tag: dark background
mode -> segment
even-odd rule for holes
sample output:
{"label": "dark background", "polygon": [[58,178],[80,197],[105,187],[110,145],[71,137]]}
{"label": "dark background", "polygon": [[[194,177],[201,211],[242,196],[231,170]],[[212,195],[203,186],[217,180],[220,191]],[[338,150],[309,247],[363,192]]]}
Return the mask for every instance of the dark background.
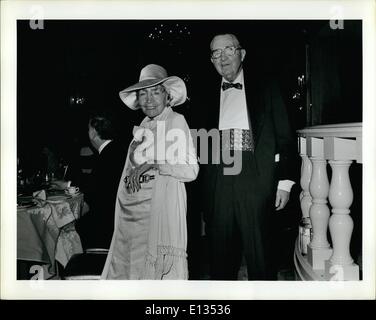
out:
{"label": "dark background", "polygon": [[[120,136],[127,143],[131,135],[131,129],[144,116],[139,112],[130,111],[120,100],[118,92],[128,86],[137,82],[141,68],[150,63],[162,64],[171,75],[178,75],[186,81],[190,100],[177,110],[185,115],[190,126],[194,128],[199,126],[199,115],[205,112],[205,81],[220,81],[210,61],[209,43],[216,33],[231,32],[238,36],[243,47],[247,50],[246,61],[266,72],[273,72],[279,79],[292,124],[295,129],[318,124],[362,121],[362,36],[361,21],[345,21],[343,29],[331,30],[328,21],[270,21],[238,20],[234,21],[172,20],[163,21],[121,20],[45,20],[43,29],[32,29],[28,20],[18,21],[17,54],[17,114],[18,152],[21,157],[37,153],[43,145],[51,145],[59,152],[66,154],[77,139],[85,140],[87,133],[87,115],[93,109],[111,110],[117,120]],[[302,75],[312,78],[308,85],[298,86],[297,78]],[[312,107],[307,107],[306,94],[310,90]],[[296,92],[301,93],[300,99],[292,99]],[[84,98],[83,103],[74,103],[76,98]],[[310,66],[309,74],[305,71],[307,62]]]}
{"label": "dark background", "polygon": [[[249,72],[255,68],[276,77],[279,81],[292,125],[294,130],[312,125],[362,121],[362,21],[344,21],[344,29],[331,29],[328,20],[163,20],[45,20],[43,29],[31,29],[29,20],[19,20],[17,24],[17,152],[25,171],[31,173],[38,169],[42,147],[47,146],[60,157],[68,159],[83,145],[87,144],[87,123],[89,113],[96,109],[109,111],[114,115],[120,139],[127,146],[132,136],[132,128],[142,120],[143,114],[139,111],[132,111],[123,104],[118,95],[119,91],[137,82],[140,71],[146,64],[155,63],[164,66],[169,74],[183,78],[187,86],[189,99],[184,105],[177,107],[176,111],[184,114],[191,128],[200,128],[205,109],[205,83],[220,80],[210,61],[210,41],[217,33],[233,33],[237,35],[241,44],[247,51],[246,60]],[[291,201],[287,210],[290,214],[279,217],[281,230],[286,230],[284,240],[278,243],[282,250],[276,250],[292,260],[292,246],[297,234],[296,229],[301,214],[298,201]],[[361,165],[353,165],[351,171],[356,177],[355,195],[353,216],[355,223],[352,245],[355,255],[359,254],[361,243]],[[199,214],[189,216],[190,240],[199,238]],[[296,200],[300,191],[298,183],[293,189],[292,195]],[[199,259],[197,253],[193,252],[190,258]],[[297,79],[304,75],[304,82],[299,84]],[[187,185],[188,192],[194,187]],[[191,267],[194,274],[198,271]]]}

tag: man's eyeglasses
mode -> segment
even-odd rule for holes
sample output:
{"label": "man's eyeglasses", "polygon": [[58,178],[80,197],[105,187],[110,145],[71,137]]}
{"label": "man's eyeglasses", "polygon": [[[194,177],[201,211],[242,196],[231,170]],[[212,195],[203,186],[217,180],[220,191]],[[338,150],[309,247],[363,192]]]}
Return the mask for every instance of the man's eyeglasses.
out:
{"label": "man's eyeglasses", "polygon": [[211,52],[211,56],[213,59],[217,59],[221,57],[223,51],[226,56],[233,56],[238,49],[242,49],[241,47],[229,46],[224,47],[226,48],[213,50]]}

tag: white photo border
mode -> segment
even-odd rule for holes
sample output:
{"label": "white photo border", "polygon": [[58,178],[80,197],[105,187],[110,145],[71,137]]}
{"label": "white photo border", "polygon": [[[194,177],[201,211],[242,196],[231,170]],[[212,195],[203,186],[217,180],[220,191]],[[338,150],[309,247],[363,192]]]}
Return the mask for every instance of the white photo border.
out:
{"label": "white photo border", "polygon": [[[109,1],[1,1],[1,282],[1,299],[113,299],[136,300],[154,299],[159,300],[177,299],[186,300],[196,299],[225,300],[251,300],[266,299],[270,300],[341,299],[375,299],[375,225],[375,183],[376,179],[375,114],[375,1],[287,1],[278,1]],[[133,19],[254,19],[258,20],[309,19],[359,19],[363,21],[363,143],[363,214],[363,280],[342,282],[303,282],[299,281],[261,282],[240,281],[236,282],[190,281],[26,281],[16,280],[16,175],[16,90],[17,86],[16,75],[17,44],[16,39],[16,23],[18,19],[39,19],[41,14],[44,19],[96,19],[100,20]]]}

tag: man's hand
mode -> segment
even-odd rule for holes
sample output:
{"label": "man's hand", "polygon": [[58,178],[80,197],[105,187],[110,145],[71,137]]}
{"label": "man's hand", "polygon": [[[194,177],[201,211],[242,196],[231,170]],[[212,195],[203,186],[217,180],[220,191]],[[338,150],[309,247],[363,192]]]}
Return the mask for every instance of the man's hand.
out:
{"label": "man's hand", "polygon": [[276,211],[283,209],[286,205],[289,200],[290,192],[285,191],[280,189],[277,189],[275,205],[276,209]]}

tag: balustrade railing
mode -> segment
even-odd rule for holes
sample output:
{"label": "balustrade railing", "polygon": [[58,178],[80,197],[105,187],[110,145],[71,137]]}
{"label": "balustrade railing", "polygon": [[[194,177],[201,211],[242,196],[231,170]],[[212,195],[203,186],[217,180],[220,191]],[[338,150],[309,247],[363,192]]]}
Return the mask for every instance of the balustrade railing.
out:
{"label": "balustrade railing", "polygon": [[[300,182],[302,190],[300,197],[302,216],[302,222],[299,229],[299,235],[295,248],[294,260],[297,274],[303,280],[359,280],[359,267],[351,256],[350,251],[350,243],[354,225],[350,210],[353,199],[353,192],[349,172],[349,168],[353,162],[362,163],[362,123],[345,123],[347,124],[325,125],[310,127],[298,131],[299,150],[302,161]],[[330,182],[327,175],[328,163],[332,172]],[[330,243],[328,239],[328,229],[330,233]]]}

